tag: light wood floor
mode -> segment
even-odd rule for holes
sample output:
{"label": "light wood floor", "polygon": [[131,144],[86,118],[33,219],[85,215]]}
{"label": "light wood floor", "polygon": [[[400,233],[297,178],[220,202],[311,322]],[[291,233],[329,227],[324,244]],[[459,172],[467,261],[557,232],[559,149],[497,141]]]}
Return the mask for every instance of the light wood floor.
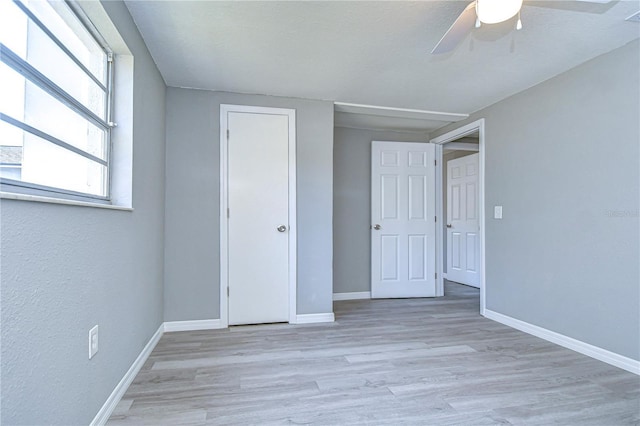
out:
{"label": "light wood floor", "polygon": [[478,290],[448,282],[445,297],[436,299],[366,300],[335,302],[336,322],[331,324],[244,326],[223,330],[169,333],[164,335],[111,417],[109,425],[127,424],[312,425],[478,425],[501,424],[541,425],[607,425],[640,424],[640,377],[515,330],[479,316]]}

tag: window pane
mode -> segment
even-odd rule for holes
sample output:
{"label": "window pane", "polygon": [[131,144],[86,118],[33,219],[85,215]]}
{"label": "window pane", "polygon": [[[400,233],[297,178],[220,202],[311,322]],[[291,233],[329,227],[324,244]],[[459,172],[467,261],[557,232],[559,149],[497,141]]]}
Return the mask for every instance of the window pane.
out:
{"label": "window pane", "polygon": [[[21,130],[1,121],[0,122],[0,143],[2,152],[7,150],[7,144],[17,143],[17,140],[22,140],[21,181],[99,196],[105,196],[106,180],[107,172],[104,166]],[[15,135],[16,129],[18,133],[17,139]],[[14,135],[13,139],[7,135]]]}
{"label": "window pane", "polygon": [[0,99],[0,111],[39,130],[104,160],[107,159],[106,141],[107,137],[106,131],[94,125],[49,94],[4,64],[0,62],[0,91],[3,95]]}
{"label": "window pane", "polygon": [[[6,141],[7,145],[4,145],[5,141],[0,140],[0,177],[17,180],[21,180],[22,150],[22,144],[21,135],[16,135],[15,132],[10,132]],[[15,145],[15,141],[11,145],[11,139],[15,139],[19,138],[20,145]]]}
{"label": "window pane", "polygon": [[106,85],[106,55],[103,49],[95,40],[84,26],[66,4],[61,0],[46,1],[40,0],[22,0],[22,2],[58,39],[86,68],[90,70],[97,79]]}
{"label": "window pane", "polygon": [[27,42],[26,38],[28,17],[11,1],[2,0],[0,3],[0,41],[11,50],[21,57],[26,57],[26,50]]}
{"label": "window pane", "polygon": [[0,165],[0,177],[15,180],[21,180],[21,167],[19,166],[6,166]]}
{"label": "window pane", "polygon": [[0,112],[4,113],[16,119],[23,121],[25,106],[24,100],[25,96],[25,78],[0,61]]}
{"label": "window pane", "polygon": [[23,164],[22,163],[23,131],[0,120],[0,163],[4,164],[19,165]]}
{"label": "window pane", "polygon": [[[14,45],[19,51],[13,51],[26,61],[102,119],[106,119],[106,94],[91,78],[32,21],[28,20],[26,25],[16,25],[15,31],[9,34],[2,33],[3,37],[1,41],[8,46]],[[11,1],[12,9],[18,9],[17,13],[23,14]],[[3,16],[2,25],[14,25],[5,21]],[[46,3],[39,1],[32,4]],[[16,15],[15,10],[9,14]],[[4,37],[8,37],[7,43]]]}

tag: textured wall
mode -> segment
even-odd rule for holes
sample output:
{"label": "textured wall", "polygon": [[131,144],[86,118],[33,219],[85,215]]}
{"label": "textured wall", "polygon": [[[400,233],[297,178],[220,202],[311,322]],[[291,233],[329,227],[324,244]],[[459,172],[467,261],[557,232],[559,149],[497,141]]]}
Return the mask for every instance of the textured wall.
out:
{"label": "textured wall", "polygon": [[333,292],[338,293],[370,291],[371,277],[371,232],[369,227],[371,219],[371,144],[372,140],[385,141],[424,142],[428,139],[426,135],[415,133],[387,132],[342,128],[336,128],[334,132],[334,205],[333,209],[334,219],[333,236],[334,240],[333,279],[334,283]]}
{"label": "textured wall", "polygon": [[[640,175],[640,130],[638,124],[640,113],[640,43],[635,41],[476,113],[468,121],[486,118],[486,300],[488,309],[528,322],[634,359],[640,359],[639,187]],[[504,220],[492,220],[493,205],[504,205]],[[459,125],[439,130],[440,134]]]}
{"label": "textured wall", "polygon": [[167,161],[165,276],[165,321],[210,319],[219,317],[219,128],[220,103],[296,109],[297,117],[297,223],[298,265],[297,314],[332,312],[332,200],[333,106],[330,102],[172,88],[168,88],[167,93]]}
{"label": "textured wall", "polygon": [[[163,300],[164,144],[164,83],[145,47],[124,4],[120,2],[106,2],[104,7],[135,56],[134,107],[134,212],[9,200],[3,199],[0,204],[2,381],[1,386],[2,424],[89,424],[162,321]],[[100,350],[92,360],[88,360],[88,330],[96,324],[100,327]]]}

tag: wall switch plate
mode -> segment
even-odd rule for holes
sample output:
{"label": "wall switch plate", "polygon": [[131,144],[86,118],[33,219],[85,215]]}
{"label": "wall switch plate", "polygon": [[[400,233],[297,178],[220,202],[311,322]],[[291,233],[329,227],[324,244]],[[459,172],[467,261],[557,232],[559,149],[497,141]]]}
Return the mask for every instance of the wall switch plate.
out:
{"label": "wall switch plate", "polygon": [[494,219],[502,219],[502,206],[494,206]]}
{"label": "wall switch plate", "polygon": [[98,351],[98,342],[99,344],[98,335],[98,329],[99,331],[98,325],[95,325],[89,332],[89,359],[93,358],[93,357]]}

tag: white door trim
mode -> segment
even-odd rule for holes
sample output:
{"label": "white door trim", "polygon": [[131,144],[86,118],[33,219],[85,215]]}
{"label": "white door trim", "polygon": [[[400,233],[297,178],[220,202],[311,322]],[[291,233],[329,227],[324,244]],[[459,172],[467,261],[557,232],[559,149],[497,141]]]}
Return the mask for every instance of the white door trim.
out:
{"label": "white door trim", "polygon": [[448,143],[446,148],[450,150],[467,151],[469,151],[478,152],[479,150],[478,144],[473,143],[457,142],[451,142],[449,143]]}
{"label": "white door trim", "polygon": [[486,294],[485,265],[485,119],[483,118],[446,133],[429,141],[436,144],[436,159],[437,163],[436,178],[436,205],[437,217],[441,218],[436,230],[436,243],[437,241],[436,260],[437,277],[436,284],[436,296],[444,296],[443,268],[444,264],[442,220],[446,220],[443,210],[442,172],[443,162],[443,152],[442,145],[478,131],[479,135],[479,203],[480,247],[480,314],[484,316],[486,305],[485,298]]}
{"label": "white door trim", "polygon": [[294,109],[289,109],[238,105],[220,104],[220,244],[220,324],[222,328],[228,327],[228,219],[227,215],[228,203],[228,144],[227,133],[229,112],[287,115],[289,124],[288,135],[289,139],[288,162],[289,179],[288,184],[289,212],[289,226],[288,235],[289,251],[288,256],[289,270],[288,274],[289,284],[289,323],[296,323],[297,315],[297,251],[296,190],[296,113]]}

